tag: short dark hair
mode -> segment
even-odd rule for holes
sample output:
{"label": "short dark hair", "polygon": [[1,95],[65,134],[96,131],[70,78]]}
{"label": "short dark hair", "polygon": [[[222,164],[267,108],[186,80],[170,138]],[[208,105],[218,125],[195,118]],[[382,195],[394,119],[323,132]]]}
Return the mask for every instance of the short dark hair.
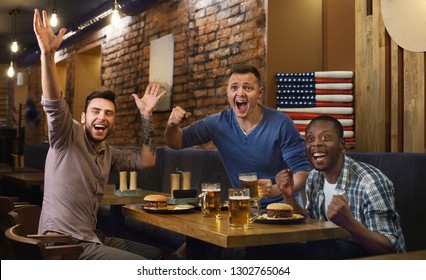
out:
{"label": "short dark hair", "polygon": [[91,101],[96,98],[101,98],[106,99],[110,101],[114,104],[115,109],[117,112],[117,108],[115,102],[115,93],[111,90],[96,90],[86,97],[84,112],[86,113],[88,106]]}
{"label": "short dark hair", "polygon": [[228,72],[228,79],[235,73],[240,74],[244,74],[251,73],[255,75],[258,81],[258,82],[260,86],[261,81],[261,77],[259,72],[257,68],[253,66],[245,64],[236,64],[238,65],[231,66]]}
{"label": "short dark hair", "polygon": [[327,121],[333,123],[334,126],[337,134],[340,137],[338,138],[343,138],[343,127],[341,123],[335,118],[331,116],[327,115],[320,115],[320,116],[313,118],[310,122],[306,128],[306,131],[308,131],[313,123],[316,121]]}

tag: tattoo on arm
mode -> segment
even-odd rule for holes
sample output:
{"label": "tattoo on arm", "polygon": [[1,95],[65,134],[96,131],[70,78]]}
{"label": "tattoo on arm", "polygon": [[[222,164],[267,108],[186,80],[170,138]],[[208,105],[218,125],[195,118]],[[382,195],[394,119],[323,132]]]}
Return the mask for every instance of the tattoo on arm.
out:
{"label": "tattoo on arm", "polygon": [[155,135],[153,128],[153,123],[151,119],[147,119],[142,116],[141,118],[142,126],[143,132],[142,130],[141,145],[145,145],[149,147],[151,152],[154,154],[157,143]]}

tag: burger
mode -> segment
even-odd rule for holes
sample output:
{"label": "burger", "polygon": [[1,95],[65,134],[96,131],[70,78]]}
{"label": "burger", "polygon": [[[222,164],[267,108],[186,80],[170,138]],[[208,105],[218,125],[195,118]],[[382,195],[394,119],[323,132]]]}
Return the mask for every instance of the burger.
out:
{"label": "burger", "polygon": [[148,195],[144,197],[144,208],[147,209],[154,209],[152,210],[161,209],[167,209],[167,197],[163,195],[159,195],[153,194],[152,195]]}
{"label": "burger", "polygon": [[293,208],[291,205],[283,203],[272,203],[267,206],[267,218],[278,218],[282,219],[283,218],[293,218]]}

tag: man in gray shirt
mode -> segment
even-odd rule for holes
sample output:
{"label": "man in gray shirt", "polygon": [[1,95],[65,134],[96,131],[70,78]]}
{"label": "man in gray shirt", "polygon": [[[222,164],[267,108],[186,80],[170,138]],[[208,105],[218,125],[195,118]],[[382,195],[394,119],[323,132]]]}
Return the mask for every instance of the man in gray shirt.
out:
{"label": "man in gray shirt", "polygon": [[136,94],[132,95],[141,115],[143,130],[142,141],[140,151],[119,150],[109,146],[105,140],[112,131],[116,115],[115,94],[109,90],[101,90],[91,93],[86,99],[85,109],[81,116],[81,123],[73,120],[67,104],[63,98],[59,83],[54,56],[61,43],[66,30],[62,28],[56,36],[49,25],[46,11],[43,11],[43,20],[37,8],[34,14],[34,29],[41,52],[42,104],[47,116],[49,139],[50,146],[46,160],[44,193],[42,209],[39,226],[39,234],[59,233],[71,235],[75,243],[80,244],[84,249],[79,259],[161,259],[162,255],[159,249],[140,243],[113,237],[106,237],[96,231],[97,215],[99,207],[110,172],[126,170],[133,171],[153,166],[155,162],[155,136],[152,125],[151,114],[160,99],[166,92],[158,93],[159,85],[148,86],[143,97],[139,98]]}

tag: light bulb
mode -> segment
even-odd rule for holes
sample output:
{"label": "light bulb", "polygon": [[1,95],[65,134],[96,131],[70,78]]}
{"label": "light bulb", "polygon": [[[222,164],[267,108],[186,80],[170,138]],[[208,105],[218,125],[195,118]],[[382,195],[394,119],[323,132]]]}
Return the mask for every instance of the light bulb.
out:
{"label": "light bulb", "polygon": [[18,44],[16,40],[16,39],[12,42],[11,47],[11,51],[15,53],[18,51],[19,47],[18,48]]}
{"label": "light bulb", "polygon": [[114,25],[117,25],[119,23],[120,19],[119,11],[116,9],[114,9],[112,13],[111,19],[111,23]]}
{"label": "light bulb", "polygon": [[56,27],[58,23],[57,12],[56,14],[56,9],[54,9],[50,19],[50,24],[52,27]]}
{"label": "light bulb", "polygon": [[7,72],[8,77],[12,78],[13,77],[15,72],[13,66],[13,62],[11,62]]}

